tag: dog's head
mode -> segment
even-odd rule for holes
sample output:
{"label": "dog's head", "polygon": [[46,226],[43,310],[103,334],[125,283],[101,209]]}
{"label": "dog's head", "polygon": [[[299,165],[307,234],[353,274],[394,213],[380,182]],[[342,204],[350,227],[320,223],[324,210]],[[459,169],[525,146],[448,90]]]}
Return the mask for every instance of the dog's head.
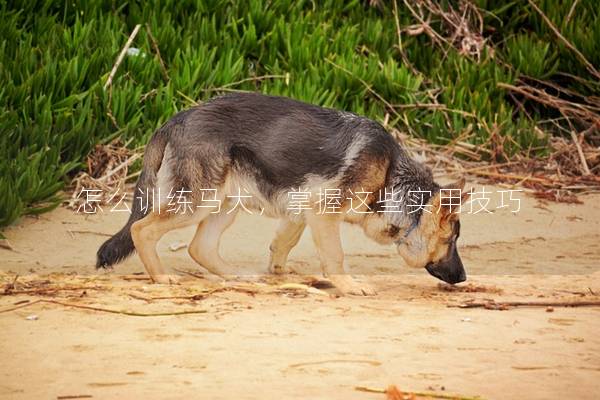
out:
{"label": "dog's head", "polygon": [[458,182],[446,186],[432,196],[429,200],[430,207],[426,207],[429,212],[423,212],[414,226],[402,235],[395,241],[398,252],[410,267],[419,268],[424,268],[432,275],[439,279],[452,284],[461,282],[466,280],[466,273],[457,250],[457,242],[460,232],[459,209],[458,205],[447,206],[449,200],[443,201],[442,193],[447,192],[442,189],[460,189],[460,202],[464,202],[469,194],[464,192],[464,178]]}

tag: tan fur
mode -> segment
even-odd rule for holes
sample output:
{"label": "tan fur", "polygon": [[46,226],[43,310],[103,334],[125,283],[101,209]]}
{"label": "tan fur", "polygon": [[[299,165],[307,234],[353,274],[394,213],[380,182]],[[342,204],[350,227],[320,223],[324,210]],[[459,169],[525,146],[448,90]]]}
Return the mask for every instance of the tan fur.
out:
{"label": "tan fur", "polygon": [[151,212],[145,217],[133,224],[131,228],[131,234],[136,249],[148,273],[153,281],[157,283],[175,283],[179,278],[163,267],[161,263],[156,250],[156,246],[161,237],[166,233],[174,229],[180,228],[198,223],[209,211],[205,209],[200,209],[192,215],[169,213],[163,213]]}
{"label": "tan fur", "polygon": [[357,165],[361,170],[359,175],[360,179],[352,187],[353,190],[360,190],[375,192],[384,189],[386,176],[389,165],[389,160],[377,160],[366,156],[362,156],[357,161]]}
{"label": "tan fur", "polygon": [[219,253],[219,246],[221,237],[224,232],[234,221],[237,215],[237,210],[228,214],[224,212],[211,214],[204,220],[200,222],[194,237],[188,248],[188,252],[193,259],[199,264],[213,274],[223,277],[235,275],[238,271],[223,260]]}
{"label": "tan fur", "polygon": [[[398,246],[398,251],[408,265],[415,268],[420,268],[430,262],[436,262],[445,256],[448,251],[448,241],[452,234],[452,222],[459,219],[458,208],[440,207],[441,201],[441,196],[438,192],[431,200],[431,206],[428,213],[424,211],[419,225],[409,236],[406,243],[403,243]],[[465,184],[464,179],[460,181],[444,187],[448,189],[463,189]],[[469,195],[464,192],[461,201],[465,201]]]}
{"label": "tan fur", "polygon": [[374,295],[375,291],[371,288],[365,285],[361,285],[345,272],[344,265],[344,253],[342,247],[340,233],[340,226],[342,219],[339,214],[319,215],[312,213],[308,213],[306,217],[308,226],[311,228],[313,239],[318,251],[321,265],[323,272],[342,293],[360,295]]}
{"label": "tan fur", "polygon": [[270,249],[269,272],[277,274],[290,273],[289,268],[286,268],[287,258],[291,250],[298,242],[305,228],[306,224],[303,222],[296,221],[286,218],[281,219],[281,220],[274,239],[272,241],[269,248]]}

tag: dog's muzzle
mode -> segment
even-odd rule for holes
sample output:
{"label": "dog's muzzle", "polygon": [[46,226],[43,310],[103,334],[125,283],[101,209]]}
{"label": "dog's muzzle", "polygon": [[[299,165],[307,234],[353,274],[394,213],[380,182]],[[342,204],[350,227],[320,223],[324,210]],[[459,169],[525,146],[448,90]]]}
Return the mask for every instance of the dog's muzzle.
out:
{"label": "dog's muzzle", "polygon": [[424,267],[431,275],[447,283],[454,284],[462,282],[466,280],[466,273],[464,267],[456,249],[454,248],[450,255],[450,256],[435,263],[429,263]]}

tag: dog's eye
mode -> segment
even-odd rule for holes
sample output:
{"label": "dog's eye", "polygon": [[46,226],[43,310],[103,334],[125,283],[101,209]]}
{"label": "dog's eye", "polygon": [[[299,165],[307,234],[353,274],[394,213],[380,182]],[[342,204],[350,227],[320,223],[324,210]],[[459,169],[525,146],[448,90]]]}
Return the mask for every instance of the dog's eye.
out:
{"label": "dog's eye", "polygon": [[395,236],[399,233],[400,229],[398,226],[392,225],[391,224],[386,227],[386,233],[390,236]]}

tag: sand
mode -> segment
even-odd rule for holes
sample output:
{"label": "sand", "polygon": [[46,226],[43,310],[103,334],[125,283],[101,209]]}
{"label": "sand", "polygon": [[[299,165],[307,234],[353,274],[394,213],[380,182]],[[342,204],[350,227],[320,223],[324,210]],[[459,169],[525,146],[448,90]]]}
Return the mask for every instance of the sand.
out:
{"label": "sand", "polygon": [[[179,286],[153,285],[144,279],[142,262],[135,255],[112,271],[97,273],[93,268],[96,249],[106,237],[119,229],[128,215],[116,211],[86,216],[63,208],[37,217],[28,217],[4,231],[14,250],[0,249],[0,291],[19,274],[16,288],[76,287],[80,289],[52,292],[0,295],[0,311],[39,298],[86,306],[143,313],[197,311],[203,313],[143,317],[66,307],[51,303],[40,303],[0,314],[0,399],[55,399],[61,396],[90,396],[94,399],[124,398],[165,399],[198,398],[221,399],[384,399],[384,394],[357,392],[356,385],[382,389],[393,383],[404,391],[424,391],[490,399],[594,399],[600,391],[600,307],[564,308],[511,308],[505,311],[448,307],[471,301],[600,301],[600,195],[585,196],[583,205],[545,204],[521,194],[521,210],[515,214],[508,209],[463,216],[459,250],[470,278],[455,291],[444,290],[426,271],[408,269],[392,249],[372,243],[356,227],[344,226],[343,239],[349,271],[379,291],[375,297],[337,297],[331,288],[318,292],[277,290],[283,282],[306,282],[306,276],[319,274],[318,260],[308,231],[290,255],[290,264],[300,275],[276,278],[264,274],[268,258],[268,245],[278,222],[264,217],[242,214],[223,239],[222,256],[240,269],[240,280],[223,283],[211,278],[190,278]],[[172,251],[168,246],[189,241],[194,228],[169,233],[158,246],[164,263],[184,271],[201,272],[183,249]],[[193,300],[183,298],[205,293],[206,297]]]}

